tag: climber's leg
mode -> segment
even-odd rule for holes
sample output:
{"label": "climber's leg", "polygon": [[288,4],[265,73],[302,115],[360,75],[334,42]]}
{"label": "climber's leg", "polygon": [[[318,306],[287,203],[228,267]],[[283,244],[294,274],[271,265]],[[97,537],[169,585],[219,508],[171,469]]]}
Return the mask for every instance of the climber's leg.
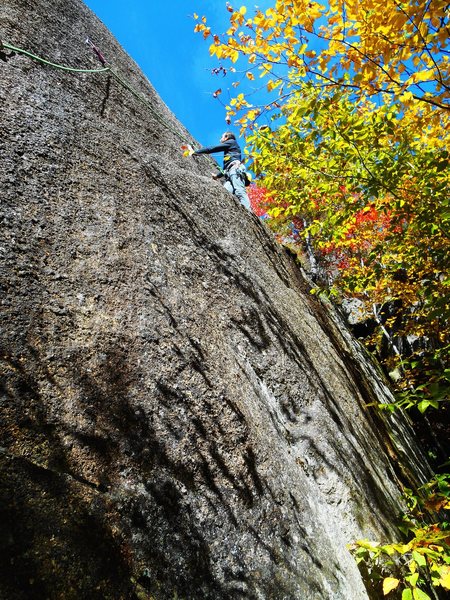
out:
{"label": "climber's leg", "polygon": [[227,172],[227,180],[224,186],[227,190],[234,194],[239,200],[243,206],[250,210],[250,202],[247,193],[246,193],[244,176],[240,170],[233,167],[231,170]]}

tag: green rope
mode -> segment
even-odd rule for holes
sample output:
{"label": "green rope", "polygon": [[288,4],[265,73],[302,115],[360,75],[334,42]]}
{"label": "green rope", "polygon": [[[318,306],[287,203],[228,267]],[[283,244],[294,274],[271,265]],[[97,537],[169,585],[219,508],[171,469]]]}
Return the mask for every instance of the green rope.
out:
{"label": "green rope", "polygon": [[[109,69],[113,77],[126,89],[136,97],[140,102],[144,104],[147,108],[154,116],[166,129],[170,131],[182,141],[189,145],[190,141],[188,140],[176,130],[170,126],[166,120],[156,111],[152,107],[148,100],[140,93],[137,91],[124,79],[112,68]],[[221,169],[217,164],[211,157],[207,156],[208,161],[213,167],[217,167],[220,171]]]}
{"label": "green rope", "polygon": [[114,70],[110,66],[98,69],[79,69],[51,62],[44,59],[21,48],[16,47],[2,41],[0,44],[0,49],[2,48],[11,50],[16,53],[24,55],[43,64],[65,71],[80,73],[95,73],[110,72],[119,83],[132,94],[142,103],[146,106],[159,122],[178,137],[182,141],[188,143],[188,140],[166,122],[162,116],[153,109],[148,101]]}
{"label": "green rope", "polygon": [[79,69],[51,62],[44,59],[23,49],[11,45],[1,40],[0,41],[0,49],[8,49],[16,53],[24,55],[45,65],[47,65],[60,70],[79,73],[101,73],[108,72],[126,89],[149,110],[160,123],[185,143],[189,143],[189,141],[176,130],[169,125],[165,119],[156,111],[152,107],[149,101],[137,91],[111,67],[105,67],[98,69]]}
{"label": "green rope", "polygon": [[95,73],[109,71],[110,69],[109,67],[105,67],[100,69],[80,69],[66,66],[48,61],[40,57],[20,48],[15,47],[5,42],[1,42],[0,49],[5,48],[13,51],[19,54],[22,54],[31,58],[43,64],[45,64],[61,70],[72,72],[83,73]]}
{"label": "green rope", "polygon": [[137,91],[124,79],[117,73],[114,69],[110,68],[110,71],[114,78],[126,89],[138,100],[147,107],[147,108],[154,116],[159,122],[175,135],[183,142],[189,143],[189,141],[176,130],[169,125],[167,121],[156,111],[152,107],[149,101],[142,94]]}
{"label": "green rope", "polygon": [[[158,112],[154,110],[149,102],[142,94],[137,91],[124,79],[112,68],[109,69],[113,77],[126,89],[136,97],[140,102],[144,104],[147,108],[154,116],[166,129],[170,131],[175,135],[183,142],[189,144],[190,142],[177,131],[170,126],[167,122]],[[217,164],[210,156],[207,156],[208,161],[213,167],[217,168],[221,171],[220,167]]]}

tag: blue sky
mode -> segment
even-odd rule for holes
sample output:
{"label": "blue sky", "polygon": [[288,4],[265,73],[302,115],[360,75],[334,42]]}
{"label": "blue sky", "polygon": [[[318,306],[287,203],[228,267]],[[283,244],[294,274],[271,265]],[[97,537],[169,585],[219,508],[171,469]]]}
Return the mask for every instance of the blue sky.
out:
{"label": "blue sky", "polygon": [[[90,7],[114,35],[119,42],[140,67],[164,101],[201,145],[215,144],[224,130],[229,128],[225,122],[225,110],[212,95],[217,88],[223,88],[222,98],[226,96],[226,89],[231,86],[232,78],[211,75],[211,69],[217,66],[217,61],[209,57],[209,40],[204,40],[202,34],[194,34],[195,21],[192,14],[205,15],[214,32],[223,33],[228,27],[228,14],[225,0],[129,0],[125,2],[117,0],[85,0],[86,4]],[[272,4],[271,0],[245,3],[249,10],[256,4],[263,10]],[[233,6],[238,9],[242,2]]]}

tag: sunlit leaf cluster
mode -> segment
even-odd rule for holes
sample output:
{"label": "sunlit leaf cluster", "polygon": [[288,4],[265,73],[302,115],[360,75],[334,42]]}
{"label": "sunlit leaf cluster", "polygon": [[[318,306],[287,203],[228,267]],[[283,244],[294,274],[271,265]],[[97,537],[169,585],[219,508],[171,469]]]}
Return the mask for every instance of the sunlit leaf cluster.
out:
{"label": "sunlit leaf cluster", "polygon": [[351,545],[350,549],[358,564],[362,566],[377,591],[382,592],[384,596],[393,596],[392,591],[401,592],[394,597],[404,600],[430,600],[436,597],[432,590],[440,590],[444,593],[450,591],[450,475],[437,475],[415,493],[407,489],[405,495],[409,510],[404,514],[402,529],[407,537],[406,542],[397,542],[383,545],[377,542],[361,540]]}
{"label": "sunlit leaf cluster", "polygon": [[[448,380],[444,374],[448,357],[450,312],[448,263],[450,224],[449,148],[450,129],[449,12],[446,3],[439,0],[402,2],[395,0],[332,0],[326,4],[294,0],[278,0],[266,11],[228,5],[229,27],[224,34],[212,34],[204,17],[196,26],[211,41],[210,52],[220,60],[242,63],[248,84],[256,84],[227,102],[227,119],[233,119],[249,134],[247,151],[254,171],[267,191],[270,224],[280,236],[289,235],[293,222],[327,272],[334,291],[360,297],[370,315],[388,302],[397,305],[402,315],[382,324],[369,343],[378,348],[387,340],[395,351],[387,370],[400,372],[399,391],[410,395],[399,399],[401,405],[437,406],[448,398]],[[414,355],[404,356],[396,344],[396,336],[413,341]],[[256,105],[254,92],[259,81],[265,85],[265,102]]]}
{"label": "sunlit leaf cluster", "polygon": [[[431,355],[439,349],[439,362],[443,365],[443,349],[449,342],[449,318],[450,314],[448,260],[450,227],[448,153],[442,142],[450,137],[440,128],[427,127],[427,138],[423,129],[417,132],[417,115],[410,119],[409,110],[365,101],[355,106],[348,92],[323,91],[311,85],[306,92],[287,100],[281,111],[285,122],[275,128],[261,128],[248,137],[254,170],[263,180],[271,195],[267,203],[272,227],[281,232],[291,222],[305,223],[302,234],[312,240],[318,257],[330,275],[330,283],[342,293],[360,298],[366,305],[367,314],[371,315],[373,306],[395,301],[403,310],[401,328],[396,318],[397,335],[428,339]],[[419,362],[403,360],[403,368],[410,372],[417,369]],[[418,378],[411,374],[402,381],[408,386]],[[443,385],[448,389],[448,381],[441,377]],[[377,332],[383,337],[386,330]]]}
{"label": "sunlit leaf cluster", "polygon": [[[398,103],[407,104],[415,100],[448,110],[450,91],[449,29],[449,12],[446,0],[411,0],[404,2],[397,0],[331,0],[324,4],[306,0],[275,0],[273,6],[265,11],[257,9],[252,13],[244,6],[235,9],[227,3],[230,18],[229,29],[223,34],[213,34],[205,17],[198,18],[196,30],[212,40],[209,52],[221,61],[227,59],[235,63],[241,58],[245,59],[248,79],[263,80],[269,92],[275,92],[275,97],[285,98],[299,90],[307,81],[323,87],[347,88],[358,99],[380,95]],[[273,98],[250,114],[241,116],[240,123],[246,127],[260,114],[277,106]],[[229,117],[237,114],[236,107],[230,104],[228,108]]]}

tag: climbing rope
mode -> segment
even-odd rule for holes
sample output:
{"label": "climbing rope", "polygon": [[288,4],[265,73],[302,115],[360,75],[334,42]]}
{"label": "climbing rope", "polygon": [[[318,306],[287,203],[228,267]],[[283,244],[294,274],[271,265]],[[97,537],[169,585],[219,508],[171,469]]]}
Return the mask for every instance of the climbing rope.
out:
{"label": "climbing rope", "polygon": [[58,69],[71,72],[84,73],[96,73],[109,71],[111,69],[108,67],[97,69],[80,69],[67,66],[55,63],[48,61],[21,48],[16,47],[0,40],[0,49],[8,49],[18,54],[22,54],[39,62]]}
{"label": "climbing rope", "polygon": [[109,67],[110,73],[117,81],[121,85],[127,90],[138,100],[147,107],[148,110],[152,113],[156,120],[160,122],[166,129],[170,131],[175,135],[183,142],[189,143],[187,142],[189,141],[176,130],[156,111],[152,107],[147,99],[142,94],[137,91],[124,79],[111,67]]}
{"label": "climbing rope", "polygon": [[[109,73],[122,87],[128,91],[151,112],[155,119],[185,144],[190,144],[188,140],[167,122],[165,118],[152,107],[148,99],[139,92],[133,88],[131,84],[127,81],[110,65],[107,62],[103,55],[88,37],[86,42],[92,49],[103,66],[97,69],[84,69],[71,67],[49,61],[28,51],[0,40],[0,54],[3,49],[11,50],[14,53],[20,54],[28,57],[44,65],[67,72],[95,74],[96,73]],[[212,166],[222,171],[214,160],[208,156],[207,159]],[[182,150],[186,147],[182,145]]]}
{"label": "climbing rope", "polygon": [[0,50],[7,49],[15,53],[24,55],[42,64],[64,71],[79,73],[110,73],[122,87],[126,89],[150,111],[153,115],[163,126],[174,134],[183,142],[188,143],[188,140],[183,136],[166,121],[163,116],[153,109],[149,102],[142,94],[137,91],[117,72],[110,66],[106,65],[106,62],[103,56],[88,38],[86,42],[90,44],[100,61],[104,66],[98,69],[85,69],[75,68],[60,64],[51,62],[21,48],[16,47],[10,44],[0,40]]}

